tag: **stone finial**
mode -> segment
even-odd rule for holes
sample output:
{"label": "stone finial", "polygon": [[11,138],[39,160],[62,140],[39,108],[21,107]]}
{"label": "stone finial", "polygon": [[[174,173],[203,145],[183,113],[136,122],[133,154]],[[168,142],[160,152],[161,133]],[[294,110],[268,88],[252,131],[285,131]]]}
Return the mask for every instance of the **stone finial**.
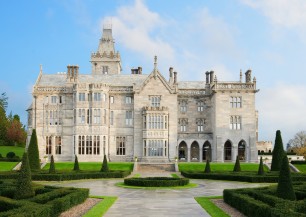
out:
{"label": "stone finial", "polygon": [[43,68],[41,63],[40,65],[40,72],[42,75],[43,72]]}
{"label": "stone finial", "polygon": [[252,73],[251,69],[250,69],[246,71],[245,74],[245,81],[246,83],[250,83],[251,81],[251,71]]}

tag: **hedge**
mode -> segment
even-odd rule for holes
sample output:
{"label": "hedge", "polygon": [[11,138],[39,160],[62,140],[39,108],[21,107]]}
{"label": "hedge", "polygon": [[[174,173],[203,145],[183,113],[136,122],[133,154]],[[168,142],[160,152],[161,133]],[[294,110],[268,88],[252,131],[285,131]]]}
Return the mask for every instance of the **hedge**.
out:
{"label": "hedge", "polygon": [[[181,174],[185,177],[195,179],[205,179],[220,180],[239,181],[243,182],[260,183],[274,183],[278,182],[279,177],[278,172],[274,172],[266,173],[263,175],[259,175],[258,176],[256,172],[222,172],[217,172],[205,173],[201,171],[182,171]],[[306,181],[306,176],[305,174],[293,173],[292,176],[292,181]]]}
{"label": "hedge", "polygon": [[14,158],[0,158],[0,162],[20,162],[21,160],[19,156],[15,156]]}
{"label": "hedge", "polygon": [[[8,198],[4,197],[0,197],[0,217],[16,216],[25,216],[50,217],[57,216],[61,213],[80,203],[84,202],[87,198],[89,194],[89,189],[59,188],[52,188],[45,186],[45,188],[38,188],[38,190],[41,194],[35,196],[28,200],[15,200]],[[48,190],[43,194],[43,189]]]}
{"label": "hedge", "polygon": [[[276,186],[268,186],[270,187],[247,189],[236,189],[232,190],[226,189],[223,192],[223,197],[224,201],[241,212],[247,216],[261,217],[263,216],[268,217],[272,216],[276,216],[305,217],[306,203],[306,194],[297,201],[292,201],[283,199],[276,196]],[[306,192],[306,183],[298,184],[300,183],[294,183],[294,189],[304,189]]]}
{"label": "hedge", "polygon": [[[41,181],[62,181],[69,180],[90,179],[111,178],[123,178],[129,175],[131,171],[111,171],[106,173],[102,172],[81,172],[61,173],[50,174],[48,173],[32,173],[32,180]],[[18,175],[18,172],[7,172],[3,173],[0,173],[0,179],[16,179]]]}
{"label": "hedge", "polygon": [[301,161],[293,160],[289,163],[294,164],[306,164],[306,161]]}
{"label": "hedge", "polygon": [[183,178],[165,177],[146,177],[144,178],[130,178],[124,179],[124,184],[132,186],[154,187],[162,187],[179,186],[183,186],[189,184],[189,179]]}

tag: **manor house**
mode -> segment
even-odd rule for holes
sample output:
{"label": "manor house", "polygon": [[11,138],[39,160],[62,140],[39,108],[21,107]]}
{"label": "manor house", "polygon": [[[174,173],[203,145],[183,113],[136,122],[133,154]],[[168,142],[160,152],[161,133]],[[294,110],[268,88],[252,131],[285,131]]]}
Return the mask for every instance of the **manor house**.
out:
{"label": "manor house", "polygon": [[136,158],[142,162],[169,162],[177,160],[191,162],[199,162],[208,160],[216,162],[235,161],[237,154],[242,161],[251,162],[257,161],[257,113],[255,109],[256,79],[251,77],[251,70],[247,70],[243,75],[240,70],[240,80],[227,82],[218,80],[214,71],[205,72],[206,81],[180,81],[178,73],[170,66],[167,78],[162,75],[158,68],[157,57],[155,57],[151,72],[145,73],[141,67],[131,69],[130,73],[122,73],[121,58],[120,53],[115,50],[114,41],[111,28],[104,28],[97,51],[91,54],[91,74],[80,74],[78,65],[68,65],[66,73],[44,74],[42,68],[33,89],[33,99],[31,105],[28,109],[28,142],[31,135],[32,129],[36,129],[40,155],[40,159],[48,159],[52,154],[56,161],[73,161],[76,154],[80,161],[102,161],[104,154],[111,161],[131,161]]}

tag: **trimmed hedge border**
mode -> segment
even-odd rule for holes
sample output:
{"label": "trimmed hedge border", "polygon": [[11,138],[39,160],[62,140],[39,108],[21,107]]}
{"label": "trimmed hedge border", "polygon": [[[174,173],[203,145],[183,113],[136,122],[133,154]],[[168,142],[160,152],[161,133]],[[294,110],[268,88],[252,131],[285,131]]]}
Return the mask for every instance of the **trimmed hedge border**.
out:
{"label": "trimmed hedge border", "polygon": [[185,178],[164,177],[163,177],[147,177],[143,178],[130,178],[124,179],[124,184],[127,185],[133,186],[150,187],[166,187],[181,186],[188,185],[189,183],[189,179]]}
{"label": "trimmed hedge border", "polygon": [[289,163],[294,164],[306,164],[306,161],[299,161],[293,160]]}
{"label": "trimmed hedge border", "polygon": [[[205,179],[220,180],[239,181],[243,182],[260,183],[277,183],[278,181],[278,172],[275,172],[265,173],[265,175],[258,175],[254,172],[255,173],[233,172],[227,172],[217,173],[219,172],[206,173],[198,171],[182,171],[181,174],[185,177],[195,179]],[[306,181],[306,176],[305,174],[295,173],[291,173],[292,181]]]}
{"label": "trimmed hedge border", "polygon": [[[98,172],[94,171],[96,172],[80,172],[60,173],[51,174],[47,173],[32,173],[32,180],[39,181],[63,181],[69,180],[90,179],[111,178],[123,178],[129,175],[131,171],[118,171],[102,172]],[[0,179],[16,179],[18,175],[18,172],[7,172],[3,173],[0,173]]]}
{"label": "trimmed hedge border", "polygon": [[237,209],[241,212],[247,216],[258,217],[282,216],[299,217],[306,217],[305,211],[306,209],[306,183],[295,183],[294,186],[295,191],[300,189],[303,195],[300,196],[297,201],[293,201],[285,200],[276,196],[276,186],[264,187],[265,188],[243,189],[225,189],[223,192],[223,198],[226,203]]}

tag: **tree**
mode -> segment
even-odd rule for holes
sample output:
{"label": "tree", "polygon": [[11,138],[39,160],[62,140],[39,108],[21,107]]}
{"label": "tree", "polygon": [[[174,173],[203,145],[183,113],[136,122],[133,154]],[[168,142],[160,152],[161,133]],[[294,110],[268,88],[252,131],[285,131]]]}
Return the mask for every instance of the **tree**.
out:
{"label": "tree", "polygon": [[76,171],[80,171],[78,160],[77,155],[75,155],[75,159],[74,166],[73,170]]}
{"label": "tree", "polygon": [[14,115],[13,119],[9,119],[7,131],[7,139],[9,144],[12,145],[21,144],[25,144],[26,138],[26,134],[25,130],[22,125],[22,124],[18,115]]}
{"label": "tree", "polygon": [[272,154],[272,160],[271,167],[271,171],[279,171],[281,167],[283,157],[285,154],[283,146],[283,144],[280,130],[277,130],[276,133],[276,135],[274,147]]}
{"label": "tree", "polygon": [[37,130],[33,129],[28,149],[28,154],[29,160],[31,171],[35,171],[40,170],[40,163],[38,147],[37,140],[36,131]]}
{"label": "tree", "polygon": [[241,170],[239,158],[239,157],[237,154],[235,165],[233,171],[236,172],[240,172]]}
{"label": "tree", "polygon": [[26,151],[23,155],[22,161],[21,168],[18,175],[17,181],[17,185],[14,197],[17,199],[23,199],[33,197],[35,194],[35,192],[32,186],[31,181],[31,170],[29,165],[29,161],[27,152]]}
{"label": "tree", "polygon": [[55,172],[55,167],[54,158],[52,154],[51,156],[51,160],[49,169],[49,173],[54,174]]}
{"label": "tree", "polygon": [[298,148],[293,148],[293,150],[297,155],[304,156],[305,160],[306,158],[306,146]]}
{"label": "tree", "polygon": [[8,104],[8,97],[7,97],[5,92],[1,94],[0,101],[0,108],[4,110],[5,111],[6,111]]}
{"label": "tree", "polygon": [[292,184],[290,168],[289,167],[289,163],[288,159],[286,155],[283,155],[281,167],[280,171],[278,184],[277,189],[277,196],[284,199],[291,200],[296,200],[296,197],[293,188]]}
{"label": "tree", "polygon": [[210,163],[208,159],[207,158],[206,163],[204,173],[210,173],[211,172]]}
{"label": "tree", "polygon": [[258,170],[258,175],[264,175],[264,169],[262,157],[260,158],[260,162]]}
{"label": "tree", "polygon": [[103,160],[101,171],[102,172],[108,172],[109,170],[107,159],[105,154]]}
{"label": "tree", "polygon": [[297,133],[296,133],[293,139],[290,139],[288,143],[289,145],[289,149],[292,148],[302,147],[306,146],[306,131],[301,131]]}
{"label": "tree", "polygon": [[6,93],[2,93],[0,99],[0,145],[6,145],[7,141],[7,127],[8,123],[6,115],[7,102],[8,98],[6,97]]}

